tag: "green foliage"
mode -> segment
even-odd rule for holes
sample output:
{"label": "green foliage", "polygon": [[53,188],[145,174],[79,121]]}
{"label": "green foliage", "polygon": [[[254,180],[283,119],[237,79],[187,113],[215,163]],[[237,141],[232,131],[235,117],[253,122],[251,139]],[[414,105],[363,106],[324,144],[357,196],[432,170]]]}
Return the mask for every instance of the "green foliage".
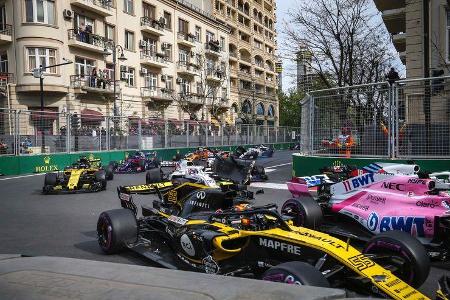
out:
{"label": "green foliage", "polygon": [[279,126],[291,126],[300,127],[301,121],[301,109],[300,102],[306,94],[302,92],[298,92],[295,90],[291,90],[286,93],[280,92],[279,95]]}

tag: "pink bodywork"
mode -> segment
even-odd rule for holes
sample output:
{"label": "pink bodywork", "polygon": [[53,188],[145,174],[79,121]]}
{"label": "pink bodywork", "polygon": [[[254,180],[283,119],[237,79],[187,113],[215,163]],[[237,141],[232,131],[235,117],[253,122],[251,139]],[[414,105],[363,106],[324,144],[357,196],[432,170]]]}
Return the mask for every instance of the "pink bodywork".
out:
{"label": "pink bodywork", "polygon": [[[450,217],[450,196],[448,192],[440,192],[436,195],[429,193],[430,189],[429,186],[433,187],[434,181],[430,179],[422,179],[412,176],[407,176],[397,175],[342,194],[332,196],[329,202],[331,206],[330,207],[333,212],[346,215],[356,220],[373,233],[377,233],[392,230],[400,230],[408,232],[420,239],[423,242],[429,242],[433,238],[435,231],[435,217]],[[307,185],[300,183],[288,182],[287,185],[294,198],[306,193],[309,193]]]}

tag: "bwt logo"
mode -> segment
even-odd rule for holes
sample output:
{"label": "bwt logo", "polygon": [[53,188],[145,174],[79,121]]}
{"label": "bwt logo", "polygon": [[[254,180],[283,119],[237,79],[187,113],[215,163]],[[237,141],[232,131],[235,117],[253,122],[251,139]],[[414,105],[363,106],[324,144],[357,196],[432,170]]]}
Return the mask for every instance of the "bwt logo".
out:
{"label": "bwt logo", "polygon": [[376,231],[379,225],[379,232],[383,232],[393,230],[398,230],[410,233],[416,232],[418,237],[424,237],[425,235],[424,229],[425,221],[425,217],[396,216],[385,216],[380,219],[378,215],[374,212],[369,215],[367,222],[368,229],[372,231]]}
{"label": "bwt logo", "polygon": [[346,191],[350,191],[353,189],[359,188],[374,182],[375,181],[373,173],[368,173],[361,176],[343,182]]}

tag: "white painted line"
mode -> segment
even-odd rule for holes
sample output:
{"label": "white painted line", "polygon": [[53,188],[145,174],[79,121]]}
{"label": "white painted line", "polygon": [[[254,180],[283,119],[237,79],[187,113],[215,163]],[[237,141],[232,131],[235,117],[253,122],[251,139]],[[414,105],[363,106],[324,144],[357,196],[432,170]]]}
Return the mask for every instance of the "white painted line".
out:
{"label": "white painted line", "polygon": [[258,182],[254,182],[256,183],[251,183],[250,187],[264,188],[271,189],[284,190],[288,190],[287,184],[285,183],[272,183]]}
{"label": "white painted line", "polygon": [[271,168],[275,168],[283,166],[291,165],[292,163],[293,162],[289,163],[281,164],[278,165],[265,167],[266,169],[269,168],[270,169]]}
{"label": "white painted line", "polygon": [[270,173],[276,171],[275,169],[265,169],[265,173]]}
{"label": "white painted line", "polygon": [[0,178],[0,181],[2,181],[16,179],[24,178],[29,177],[38,176],[45,175],[45,173],[39,173],[37,174],[25,175],[13,177],[4,178]]}

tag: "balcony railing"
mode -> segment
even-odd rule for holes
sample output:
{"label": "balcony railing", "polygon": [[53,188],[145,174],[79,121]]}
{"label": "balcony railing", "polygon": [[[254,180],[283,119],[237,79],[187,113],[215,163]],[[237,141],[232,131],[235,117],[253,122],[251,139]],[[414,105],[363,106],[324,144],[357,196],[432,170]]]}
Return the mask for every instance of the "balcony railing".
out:
{"label": "balcony railing", "polygon": [[[75,88],[88,89],[109,92],[112,92],[114,88],[113,80],[107,78],[103,78],[98,76],[86,75],[70,75],[70,87]],[[119,88],[116,84],[117,90],[119,90]]]}
{"label": "balcony railing", "polygon": [[110,10],[115,7],[114,6],[113,0],[84,0],[82,1],[89,5],[92,5],[100,7],[104,9]]}
{"label": "balcony railing", "polygon": [[6,87],[7,84],[11,83],[15,83],[15,77],[13,73],[8,73],[0,72],[0,88],[2,88]]}
{"label": "balcony railing", "polygon": [[205,43],[205,50],[206,50],[213,53],[218,54],[220,54],[221,48],[217,43],[211,42],[207,42],[209,43]]}
{"label": "balcony railing", "polygon": [[149,60],[156,63],[161,64],[167,64],[167,60],[165,56],[165,54],[146,50],[141,50],[140,53],[140,58],[143,59]]}
{"label": "balcony railing", "polygon": [[163,31],[164,30],[164,26],[163,25],[159,23],[159,21],[152,19],[148,17],[141,17],[141,26],[148,26],[153,28],[157,30]]}
{"label": "balcony railing", "polygon": [[173,100],[174,92],[174,90],[158,87],[152,86],[148,86],[150,87],[142,87],[141,90],[141,96],[147,98],[151,98],[165,100]]}
{"label": "balcony railing", "polygon": [[229,56],[237,59],[238,57],[238,55],[236,51],[230,51],[229,54]]}
{"label": "balcony railing", "polygon": [[3,35],[12,36],[12,26],[8,24],[0,24],[0,34]]}
{"label": "balcony railing", "polygon": [[103,37],[99,35],[91,33],[85,30],[77,29],[69,29],[68,32],[68,39],[70,40],[74,40],[91,45],[96,46],[102,49],[106,48],[110,48],[110,41]]}
{"label": "balcony railing", "polygon": [[195,43],[197,41],[196,38],[196,37],[189,33],[182,32],[178,32],[177,36],[179,41],[180,40],[185,41],[191,43]]}
{"label": "balcony railing", "polygon": [[181,70],[184,70],[188,72],[195,73],[199,72],[199,66],[193,63],[185,61],[178,61],[177,64],[177,68]]}

